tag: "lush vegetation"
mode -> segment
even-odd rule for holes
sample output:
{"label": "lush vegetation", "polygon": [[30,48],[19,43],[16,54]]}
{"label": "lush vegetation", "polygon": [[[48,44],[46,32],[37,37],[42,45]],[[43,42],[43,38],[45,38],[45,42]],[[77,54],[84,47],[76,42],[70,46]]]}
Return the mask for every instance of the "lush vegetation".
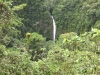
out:
{"label": "lush vegetation", "polygon": [[[99,75],[100,73],[100,32],[99,28],[100,24],[100,0],[49,0],[0,0],[0,75]],[[53,15],[55,19],[57,27],[56,43],[52,39],[52,20],[50,16],[51,15]]]}

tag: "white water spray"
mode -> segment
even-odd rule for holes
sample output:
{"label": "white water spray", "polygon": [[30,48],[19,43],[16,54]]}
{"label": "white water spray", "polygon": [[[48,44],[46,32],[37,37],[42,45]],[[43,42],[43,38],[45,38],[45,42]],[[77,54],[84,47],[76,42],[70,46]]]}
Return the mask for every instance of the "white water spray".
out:
{"label": "white water spray", "polygon": [[53,16],[51,15],[53,22],[53,39],[55,43],[56,35],[56,24]]}

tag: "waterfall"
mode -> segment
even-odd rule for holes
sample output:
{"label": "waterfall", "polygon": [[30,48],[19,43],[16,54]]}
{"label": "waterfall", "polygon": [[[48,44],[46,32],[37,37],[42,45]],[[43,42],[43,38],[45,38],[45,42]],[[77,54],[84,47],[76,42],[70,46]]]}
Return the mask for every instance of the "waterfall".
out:
{"label": "waterfall", "polygon": [[53,39],[55,43],[56,35],[56,24],[53,16],[51,15],[53,22]]}

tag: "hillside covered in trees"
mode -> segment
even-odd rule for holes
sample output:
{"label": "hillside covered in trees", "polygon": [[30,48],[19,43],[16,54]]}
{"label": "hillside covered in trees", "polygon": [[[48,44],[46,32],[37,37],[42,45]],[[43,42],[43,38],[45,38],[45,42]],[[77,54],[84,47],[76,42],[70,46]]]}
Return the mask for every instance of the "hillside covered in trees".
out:
{"label": "hillside covered in trees", "polygon": [[[100,75],[100,23],[100,0],[0,0],[0,75]],[[52,16],[53,16],[56,23],[56,30],[57,28],[56,34],[56,38],[57,39],[53,40],[53,21],[51,17]]]}

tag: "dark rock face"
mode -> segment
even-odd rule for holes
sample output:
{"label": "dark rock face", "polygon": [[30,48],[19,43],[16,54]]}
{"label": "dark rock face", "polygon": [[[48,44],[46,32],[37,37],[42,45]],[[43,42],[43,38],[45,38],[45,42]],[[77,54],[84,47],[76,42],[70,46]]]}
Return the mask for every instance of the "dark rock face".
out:
{"label": "dark rock face", "polygon": [[50,15],[52,15],[53,9],[51,7],[49,11],[50,13]]}

